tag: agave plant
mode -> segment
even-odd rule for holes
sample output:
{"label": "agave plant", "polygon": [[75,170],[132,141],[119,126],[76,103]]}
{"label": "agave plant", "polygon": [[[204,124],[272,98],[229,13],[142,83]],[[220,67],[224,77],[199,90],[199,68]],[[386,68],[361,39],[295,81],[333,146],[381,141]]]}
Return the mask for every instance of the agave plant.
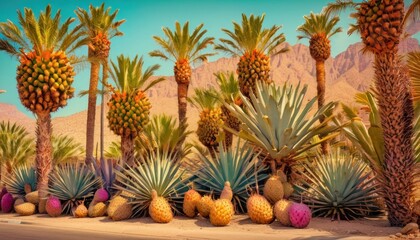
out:
{"label": "agave plant", "polygon": [[[338,135],[337,129],[340,127],[327,124],[335,117],[331,113],[338,103],[332,102],[328,103],[319,109],[311,116],[308,115],[317,98],[315,97],[304,105],[304,99],[307,89],[307,84],[302,89],[300,86],[294,87],[286,83],[281,88],[274,85],[256,82],[256,93],[251,93],[250,100],[241,93],[240,96],[244,105],[244,109],[234,104],[224,104],[242,123],[239,133],[230,129],[241,138],[245,139],[265,151],[269,155],[271,166],[271,171],[275,174],[278,164],[285,164],[289,165],[295,161],[299,155],[312,148]],[[310,141],[316,136],[320,136],[319,141],[314,142]],[[321,117],[325,117],[325,121],[321,123],[316,123]]]}
{"label": "agave plant", "polygon": [[166,198],[173,209],[176,213],[180,213],[180,205],[182,208],[183,197],[188,188],[183,179],[185,172],[181,167],[180,162],[174,161],[174,156],[168,152],[162,153],[158,151],[154,153],[153,150],[147,158],[137,162],[135,167],[128,166],[120,171],[116,172],[118,182],[114,185],[116,189],[122,191],[122,196],[130,198],[130,202],[133,207],[133,216],[146,216],[148,213],[148,208],[152,199],[152,190],[155,190],[159,196]]}
{"label": "agave plant", "polygon": [[318,155],[313,163],[307,162],[305,165],[305,172],[302,173],[308,181],[304,186],[295,186],[304,192],[302,194],[302,199],[312,210],[313,216],[329,217],[333,220],[338,219],[343,219],[350,220],[367,216],[372,212],[376,212],[380,209],[374,204],[377,197],[377,187],[367,165],[357,157],[341,151],[338,149],[327,155]]}
{"label": "agave plant", "polygon": [[100,165],[97,164],[96,161],[92,161],[95,172],[96,177],[100,179],[102,179],[102,187],[107,190],[112,196],[114,192],[112,187],[116,178],[115,170],[112,159],[102,159],[104,158],[100,159]]}
{"label": "agave plant", "polygon": [[254,148],[247,144],[241,145],[239,140],[235,149],[226,147],[221,144],[219,146],[219,151],[214,158],[210,155],[205,155],[199,152],[199,157],[201,161],[201,168],[195,173],[194,180],[197,190],[209,194],[213,194],[217,197],[220,196],[226,181],[230,182],[233,194],[233,201],[235,208],[235,212],[240,213],[246,212],[246,203],[249,196],[248,190],[255,187],[257,183],[262,186],[265,180],[269,176],[264,172],[267,170],[265,166],[261,164],[257,154],[254,154]]}
{"label": "agave plant", "polygon": [[60,136],[53,136],[52,138],[53,152],[53,162],[55,165],[60,164],[74,162],[78,160],[82,157],[83,153],[83,151],[82,146],[71,137],[63,135],[58,135]]}
{"label": "agave plant", "polygon": [[26,163],[31,160],[35,156],[34,145],[34,141],[29,135],[29,134],[24,127],[16,124],[17,123],[12,124],[9,122],[2,121],[0,124],[0,166],[6,166],[6,171],[10,174],[14,168],[22,165]]}
{"label": "agave plant", "polygon": [[7,190],[12,194],[19,196],[24,196],[26,195],[25,190],[25,185],[28,184],[31,186],[31,190],[34,191],[37,189],[37,176],[35,168],[25,165],[21,166],[20,166],[13,169],[12,173],[6,176],[3,181],[6,186]]}
{"label": "agave plant", "polygon": [[70,213],[73,207],[77,206],[78,201],[83,200],[90,197],[93,197],[95,190],[100,187],[100,179],[96,177],[94,173],[85,165],[75,164],[67,164],[61,165],[55,167],[53,172],[51,176],[51,182],[48,191],[51,195],[55,196],[60,199],[63,205],[63,213]]}

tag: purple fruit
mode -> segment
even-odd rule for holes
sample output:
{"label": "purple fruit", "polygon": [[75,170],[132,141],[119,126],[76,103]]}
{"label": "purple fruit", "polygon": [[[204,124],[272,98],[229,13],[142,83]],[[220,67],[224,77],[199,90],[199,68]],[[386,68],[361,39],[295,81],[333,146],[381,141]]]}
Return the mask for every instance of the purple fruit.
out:
{"label": "purple fruit", "polygon": [[14,200],[12,194],[8,193],[7,193],[2,197],[1,202],[1,208],[3,213],[10,213],[12,211],[13,207]]}
{"label": "purple fruit", "polygon": [[47,199],[45,209],[46,207],[46,212],[47,212],[49,216],[53,217],[57,217],[61,215],[62,210],[62,206],[60,201],[57,197],[51,196]]}
{"label": "purple fruit", "polygon": [[2,191],[0,193],[0,212],[2,208],[1,207],[1,200],[3,196],[7,193],[7,191],[6,187],[3,187]]}
{"label": "purple fruit", "polygon": [[96,202],[104,202],[108,200],[109,199],[109,195],[107,191],[103,188],[98,189],[95,193],[94,198],[95,203]]}
{"label": "purple fruit", "polygon": [[308,226],[311,220],[311,211],[307,205],[300,203],[293,203],[291,207],[289,209],[289,219],[292,226],[296,228],[304,228]]}

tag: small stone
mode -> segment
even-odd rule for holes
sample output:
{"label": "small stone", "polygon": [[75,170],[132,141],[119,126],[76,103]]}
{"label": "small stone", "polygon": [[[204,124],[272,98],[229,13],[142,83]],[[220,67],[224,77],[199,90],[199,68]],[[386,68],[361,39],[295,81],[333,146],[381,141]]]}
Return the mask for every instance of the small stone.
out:
{"label": "small stone", "polygon": [[391,235],[393,234],[389,235],[389,238],[395,238],[395,235]]}
{"label": "small stone", "polygon": [[395,236],[397,237],[401,237],[402,235],[402,233],[396,233]]}
{"label": "small stone", "polygon": [[406,225],[401,231],[401,233],[406,235],[411,233],[415,233],[419,228],[418,224],[416,223],[410,223]]}

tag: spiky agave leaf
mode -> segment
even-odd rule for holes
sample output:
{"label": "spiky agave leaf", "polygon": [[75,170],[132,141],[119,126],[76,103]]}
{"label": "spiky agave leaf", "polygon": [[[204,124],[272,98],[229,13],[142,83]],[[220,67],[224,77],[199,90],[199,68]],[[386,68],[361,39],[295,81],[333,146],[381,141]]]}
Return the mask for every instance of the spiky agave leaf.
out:
{"label": "spiky agave leaf", "polygon": [[308,182],[304,185],[308,187],[296,186],[303,191],[302,196],[302,200],[312,209],[312,213],[316,216],[329,217],[333,220],[338,219],[343,219],[350,220],[367,216],[373,212],[378,212],[379,208],[374,204],[377,197],[377,185],[371,175],[367,164],[354,156],[336,149],[328,155],[318,155],[313,163],[308,162],[304,165],[306,171],[301,173],[306,177]]}
{"label": "spiky agave leaf", "polygon": [[26,195],[25,190],[25,184],[29,184],[31,186],[31,190],[34,191],[37,189],[37,176],[35,168],[31,167],[32,166],[22,165],[24,166],[20,166],[13,169],[12,174],[8,175],[7,174],[3,180],[5,184],[8,191],[9,192],[14,195],[17,195],[22,197]]}
{"label": "spiky agave leaf", "polygon": [[[261,82],[257,82],[256,87],[256,94],[251,93],[251,101],[241,93],[240,96],[244,105],[244,109],[234,104],[224,105],[242,122],[240,132],[233,131],[238,136],[249,141],[253,144],[261,148],[268,153],[270,157],[274,159],[279,163],[285,159],[292,160],[296,160],[296,157],[308,150],[338,135],[339,126],[335,126],[329,125],[330,120],[335,117],[331,114],[337,103],[331,102],[318,109],[311,117],[309,113],[316,100],[316,96],[304,105],[304,99],[307,89],[307,84],[302,89],[299,85],[295,87],[286,83],[279,87]],[[318,121],[321,116],[326,116],[324,122],[318,125]],[[318,142],[310,142],[316,136],[322,136]]]}
{"label": "spiky agave leaf", "polygon": [[72,207],[76,206],[78,201],[88,198],[93,196],[96,189],[100,188],[100,179],[96,177],[94,173],[86,165],[82,164],[65,164],[56,166],[51,176],[51,182],[49,186],[48,192],[52,195],[60,199],[63,205],[63,213],[70,213]]}
{"label": "spiky agave leaf", "polygon": [[116,172],[118,182],[113,186],[118,190],[122,191],[122,195],[129,198],[133,208],[133,216],[146,216],[148,213],[148,208],[152,199],[152,190],[156,190],[157,195],[167,199],[172,208],[176,213],[180,213],[179,206],[182,206],[183,197],[188,188],[183,179],[185,170],[181,169],[180,161],[174,162],[173,155],[167,152],[162,153],[158,151],[156,152],[151,151],[149,156],[141,161],[136,163],[137,166],[133,167],[127,165],[125,169]]}
{"label": "spiky agave leaf", "polygon": [[230,182],[233,194],[233,201],[236,213],[242,213],[246,212],[246,202],[249,196],[248,188],[254,188],[257,181],[260,186],[262,186],[268,176],[265,172],[267,170],[265,166],[261,164],[257,154],[255,154],[254,148],[246,144],[241,145],[239,140],[235,149],[225,147],[221,144],[219,144],[219,151],[214,159],[211,155],[205,155],[201,153],[198,155],[201,161],[201,167],[195,174],[193,178],[196,185],[196,189],[205,193],[211,194],[213,193],[216,197],[220,196],[226,181]]}
{"label": "spiky agave leaf", "polygon": [[101,159],[100,161],[100,165],[97,164],[96,161],[93,161],[93,168],[95,172],[95,174],[97,178],[102,179],[102,187],[106,189],[112,196],[114,192],[112,188],[113,185],[116,177],[115,170],[112,159]]}

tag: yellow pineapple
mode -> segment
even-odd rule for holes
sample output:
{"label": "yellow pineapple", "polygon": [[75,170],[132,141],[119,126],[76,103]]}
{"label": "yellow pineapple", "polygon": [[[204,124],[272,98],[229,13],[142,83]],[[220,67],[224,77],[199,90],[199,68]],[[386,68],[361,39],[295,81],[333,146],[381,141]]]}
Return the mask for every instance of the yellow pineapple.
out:
{"label": "yellow pineapple", "polygon": [[[16,212],[16,213],[22,216],[27,216],[35,214],[36,208],[35,204],[27,202],[21,202],[19,201],[17,205],[16,202],[14,208]],[[24,200],[22,199],[21,199],[22,201]],[[20,199],[16,200],[17,201]]]}
{"label": "yellow pineapple", "polygon": [[105,203],[101,202],[94,203],[92,202],[89,207],[88,210],[88,216],[91,217],[100,217],[104,216],[107,211],[107,207]]}
{"label": "yellow pineapple", "polygon": [[257,194],[253,194],[247,201],[247,208],[248,214],[250,218],[254,223],[261,224],[267,224],[271,223],[274,219],[273,212],[273,208],[269,202],[264,196]]}
{"label": "yellow pineapple", "polygon": [[290,226],[291,224],[289,218],[289,214],[288,212],[290,207],[292,206],[293,202],[287,200],[281,199],[283,200],[279,200],[274,206],[274,214],[276,218],[282,225],[286,226]]}
{"label": "yellow pineapple", "polygon": [[168,202],[165,198],[161,197],[158,196],[156,191],[152,189],[152,200],[149,206],[149,214],[154,221],[158,223],[166,223],[170,222],[173,218],[173,213],[171,208]]}
{"label": "yellow pineapple", "polygon": [[207,196],[203,196],[198,202],[197,205],[197,209],[199,213],[201,216],[206,218],[209,217],[211,208],[214,206],[214,202],[211,196],[205,195]]}
{"label": "yellow pineapple", "polygon": [[232,213],[234,212],[233,205],[230,200],[224,199],[219,199],[215,201],[213,206],[210,211],[210,221],[212,225],[217,226],[225,226],[229,224],[231,220],[233,215]]}
{"label": "yellow pineapple", "polygon": [[117,196],[112,199],[111,200],[108,207],[107,212],[108,217],[112,218],[112,217],[115,213],[119,207],[128,202],[128,200],[127,199],[120,196]]}
{"label": "yellow pineapple", "polygon": [[185,215],[191,218],[195,217],[197,213],[197,204],[200,200],[201,199],[201,195],[196,191],[193,189],[191,189],[185,193],[184,198],[183,207],[183,211]]}
{"label": "yellow pineapple", "polygon": [[79,205],[78,205],[74,212],[74,214],[73,214],[75,218],[83,218],[88,216],[88,210],[84,204],[82,203]]}
{"label": "yellow pineapple", "polygon": [[25,196],[26,201],[27,201],[36,205],[37,204],[39,203],[39,198],[38,191],[32,191],[34,192],[27,193]]}
{"label": "yellow pineapple", "polygon": [[276,203],[278,201],[283,198],[284,194],[282,182],[280,180],[278,176],[271,176],[266,182],[263,189],[263,194],[266,199],[272,204]]}

